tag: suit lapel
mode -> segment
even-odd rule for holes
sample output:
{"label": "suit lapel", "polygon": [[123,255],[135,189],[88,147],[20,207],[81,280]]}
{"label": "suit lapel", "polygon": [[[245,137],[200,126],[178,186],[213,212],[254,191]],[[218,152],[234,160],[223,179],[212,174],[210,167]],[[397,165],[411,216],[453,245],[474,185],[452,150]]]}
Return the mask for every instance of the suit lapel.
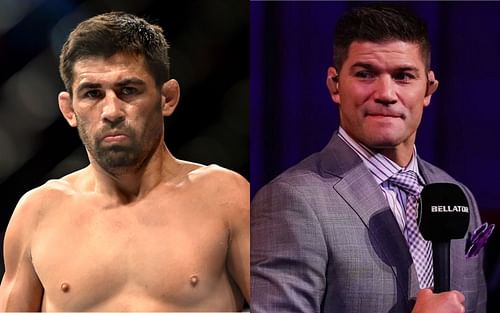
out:
{"label": "suit lapel", "polygon": [[416,282],[416,274],[405,239],[379,186],[358,155],[335,134],[330,142],[321,153],[321,171],[340,178],[332,187],[345,201],[359,217],[367,227],[371,243],[377,254],[383,262],[390,266],[397,279],[399,290],[404,293],[401,298],[398,294],[398,301],[407,301],[409,281]]}
{"label": "suit lapel", "polygon": [[[356,153],[341,140],[335,133],[330,142],[320,153],[320,170],[325,173],[339,178],[332,187],[346,202],[359,217],[367,227],[371,242],[377,254],[383,262],[391,266],[397,281],[399,289],[404,293],[404,299],[408,299],[410,295],[414,295],[419,289],[416,273],[405,239],[390,209],[384,196],[375,180]],[[451,264],[450,275],[452,289],[460,289],[460,279],[464,274],[463,266],[457,262],[453,262],[454,259],[462,260],[464,252],[464,240],[452,240],[450,247]],[[436,172],[419,158],[417,158],[420,172],[426,183],[446,182],[455,183],[452,179]],[[398,295],[398,302],[402,299]]]}

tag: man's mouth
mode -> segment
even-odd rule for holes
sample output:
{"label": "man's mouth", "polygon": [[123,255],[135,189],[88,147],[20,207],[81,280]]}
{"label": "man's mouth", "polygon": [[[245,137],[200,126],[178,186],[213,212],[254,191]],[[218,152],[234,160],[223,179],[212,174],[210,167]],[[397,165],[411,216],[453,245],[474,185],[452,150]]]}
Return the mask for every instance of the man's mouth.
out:
{"label": "man's mouth", "polygon": [[104,135],[102,139],[102,142],[109,143],[114,143],[121,142],[127,139],[128,137],[126,134],[122,133],[110,133],[105,135]]}
{"label": "man's mouth", "polygon": [[384,112],[369,112],[364,115],[368,117],[389,118],[404,118],[404,115],[398,113]]}

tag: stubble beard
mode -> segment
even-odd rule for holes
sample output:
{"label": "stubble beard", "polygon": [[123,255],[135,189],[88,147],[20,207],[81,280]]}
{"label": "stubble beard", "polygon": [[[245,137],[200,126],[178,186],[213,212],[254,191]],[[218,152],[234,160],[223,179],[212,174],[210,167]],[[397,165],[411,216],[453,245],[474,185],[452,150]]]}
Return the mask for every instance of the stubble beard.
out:
{"label": "stubble beard", "polygon": [[[105,171],[114,175],[120,175],[125,173],[134,172],[141,168],[147,159],[149,159],[158,145],[161,138],[163,124],[159,125],[153,122],[145,125],[144,134],[142,139],[138,141],[136,131],[125,122],[115,127],[107,126],[102,128],[92,137],[88,132],[87,122],[82,121],[77,115],[78,125],[78,132],[81,139],[89,154]],[[124,143],[108,145],[103,145],[103,134],[111,130],[117,130],[127,135],[128,141]]]}

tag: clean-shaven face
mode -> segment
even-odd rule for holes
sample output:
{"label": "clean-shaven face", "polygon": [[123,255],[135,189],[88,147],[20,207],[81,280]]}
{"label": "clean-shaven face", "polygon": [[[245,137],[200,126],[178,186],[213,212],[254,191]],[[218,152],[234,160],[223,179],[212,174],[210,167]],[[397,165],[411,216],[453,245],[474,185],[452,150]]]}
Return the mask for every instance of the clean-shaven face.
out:
{"label": "clean-shaven face", "polygon": [[338,93],[341,126],[346,130],[348,134],[365,145],[375,150],[396,148],[413,149],[416,131],[422,118],[423,108],[429,104],[430,96],[426,96],[427,74],[419,44],[400,41],[389,41],[384,43],[364,42],[353,42],[350,46],[347,58],[343,64],[339,76]]}

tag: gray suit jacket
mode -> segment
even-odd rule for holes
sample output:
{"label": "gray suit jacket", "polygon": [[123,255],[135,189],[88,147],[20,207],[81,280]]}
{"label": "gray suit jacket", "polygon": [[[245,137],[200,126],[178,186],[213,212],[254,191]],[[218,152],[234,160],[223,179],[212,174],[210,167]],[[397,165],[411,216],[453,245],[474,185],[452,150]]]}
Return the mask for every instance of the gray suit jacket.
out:
{"label": "gray suit jacket", "polygon": [[[415,269],[405,239],[379,186],[360,158],[335,134],[329,144],[320,152],[312,155],[279,176],[260,190],[252,201],[251,216],[251,264],[252,286],[251,313],[292,312],[312,313],[317,312],[409,312],[413,309],[415,295],[419,288]],[[465,259],[465,240],[452,240],[450,252],[451,260],[451,288],[464,292],[467,312],[485,312],[486,302],[486,290],[482,265],[482,255]],[[419,158],[419,169],[427,183],[448,182],[459,184],[464,189],[472,209],[469,230],[476,228],[480,223],[477,205],[470,191],[443,171]]]}

